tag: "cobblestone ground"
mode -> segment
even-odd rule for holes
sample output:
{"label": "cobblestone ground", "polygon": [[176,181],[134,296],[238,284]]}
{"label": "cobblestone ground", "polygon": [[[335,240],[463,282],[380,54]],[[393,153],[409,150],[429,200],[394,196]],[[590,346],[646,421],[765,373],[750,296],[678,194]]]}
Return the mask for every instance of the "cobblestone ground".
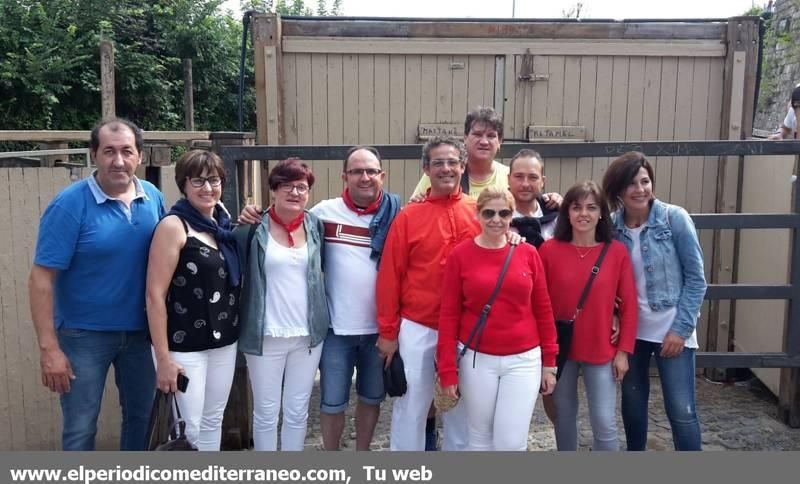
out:
{"label": "cobblestone ground", "polygon": [[[777,405],[775,397],[755,379],[734,384],[720,384],[697,378],[697,406],[702,429],[704,450],[800,450],[800,429],[792,429],[775,419]],[[657,377],[651,380],[651,402],[648,450],[672,450],[673,446],[669,423],[664,413],[660,386]],[[555,450],[555,439],[552,426],[538,401],[530,430],[528,450]],[[319,388],[317,384],[313,392],[305,451],[323,450],[319,421]],[[389,450],[389,430],[391,419],[391,404],[388,398],[384,403],[372,445],[372,450]],[[357,398],[353,394],[346,415],[346,425],[342,442],[342,450],[355,450],[355,440],[354,403]],[[589,450],[591,443],[591,432],[585,401],[581,401],[578,421],[580,450]],[[624,450],[624,434],[621,419],[618,419],[621,445]]]}

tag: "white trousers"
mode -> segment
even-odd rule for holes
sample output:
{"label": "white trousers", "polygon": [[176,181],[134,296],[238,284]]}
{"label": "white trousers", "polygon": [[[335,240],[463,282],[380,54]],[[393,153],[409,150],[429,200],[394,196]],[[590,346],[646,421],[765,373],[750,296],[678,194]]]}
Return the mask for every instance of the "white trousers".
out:
{"label": "white trousers", "polygon": [[527,451],[528,434],[535,404],[540,387],[542,368],[540,347],[536,347],[528,351],[514,355],[498,356],[481,353],[468,349],[459,364],[459,387],[466,410],[469,433],[468,438],[468,450],[477,451]]}
{"label": "white trousers", "polygon": [[[398,339],[400,355],[403,359],[407,384],[407,391],[405,395],[395,399],[393,404],[390,443],[391,450],[404,451],[425,451],[425,429],[428,412],[433,399],[433,391],[435,374],[434,359],[438,337],[438,331],[406,319],[402,319]],[[463,402],[459,402],[455,408],[442,414],[443,428],[443,450],[448,451],[465,450],[467,442],[466,415]]]}
{"label": "white trousers", "polygon": [[253,436],[256,451],[277,451],[277,433],[278,419],[282,403],[283,411],[283,418],[281,430],[281,451],[303,451],[307,427],[309,402],[322,350],[322,344],[309,349],[310,337],[278,337],[264,336],[262,356],[246,355],[254,402],[253,427]]}
{"label": "white trousers", "polygon": [[199,451],[220,451],[222,422],[234,375],[237,349],[237,344],[233,343],[224,347],[195,352],[170,352],[171,358],[185,369],[185,374],[189,379],[186,393],[177,392],[176,397],[182,416],[186,423],[186,435],[188,440],[196,445]]}

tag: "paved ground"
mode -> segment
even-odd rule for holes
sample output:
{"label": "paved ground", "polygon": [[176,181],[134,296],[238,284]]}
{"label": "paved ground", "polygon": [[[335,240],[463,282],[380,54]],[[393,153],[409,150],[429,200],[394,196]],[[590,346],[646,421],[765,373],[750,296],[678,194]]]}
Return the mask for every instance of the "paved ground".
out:
{"label": "paved ground", "polygon": [[[699,416],[702,427],[704,450],[800,450],[800,429],[791,429],[775,418],[777,405],[775,397],[755,379],[734,384],[717,384],[698,377],[697,382]],[[652,450],[672,450],[673,446],[668,422],[664,413],[660,387],[657,378],[653,378],[651,388],[650,432],[648,446]],[[555,440],[552,427],[541,407],[541,402],[537,402],[530,431],[528,450],[555,450]],[[306,451],[322,450],[322,443],[319,424],[319,395],[317,386],[313,394],[306,445]],[[389,430],[391,405],[388,400],[384,404],[372,446],[373,450],[387,450],[389,445]],[[588,450],[591,444],[591,432],[584,402],[579,413],[579,443],[581,450]],[[354,450],[355,433],[353,415],[355,396],[353,396],[347,414],[342,450]],[[622,448],[625,447],[621,419],[618,424]]]}

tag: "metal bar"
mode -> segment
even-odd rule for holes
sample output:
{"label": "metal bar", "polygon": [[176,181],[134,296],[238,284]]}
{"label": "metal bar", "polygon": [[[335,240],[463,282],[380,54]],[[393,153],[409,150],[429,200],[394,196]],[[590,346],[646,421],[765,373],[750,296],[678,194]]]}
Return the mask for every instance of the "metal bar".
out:
{"label": "metal bar", "polygon": [[709,284],[705,295],[705,299],[713,300],[726,299],[791,299],[793,296],[792,285],[788,284],[761,284],[757,285],[753,284]]}
{"label": "metal bar", "polygon": [[[611,157],[618,156],[630,151],[639,151],[649,156],[717,156],[766,155],[792,155],[800,153],[800,140],[777,141],[751,140],[741,141],[688,141],[621,143],[505,143],[501,146],[500,158],[509,158],[521,149],[525,148],[535,150],[545,157]],[[341,160],[351,146],[347,145],[297,145],[275,146],[256,145],[248,146],[226,147],[233,159],[240,160],[270,160],[283,159],[294,156],[306,159],[325,160]],[[420,158],[422,145],[412,144],[398,144],[396,145],[375,145],[384,160]]]}
{"label": "metal bar", "polygon": [[800,228],[800,214],[780,213],[766,213],[762,214],[748,213],[744,214],[736,213],[726,213],[722,214],[690,214],[697,229],[789,229]]}
{"label": "metal bar", "polygon": [[783,353],[727,353],[705,352],[696,352],[696,366],[699,368],[800,368],[800,356],[794,356]]}

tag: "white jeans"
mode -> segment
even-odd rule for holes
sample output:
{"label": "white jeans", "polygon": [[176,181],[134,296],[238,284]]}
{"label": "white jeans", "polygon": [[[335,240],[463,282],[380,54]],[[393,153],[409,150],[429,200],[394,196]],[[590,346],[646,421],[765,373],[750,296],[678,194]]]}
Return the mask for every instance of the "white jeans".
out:
{"label": "white jeans", "polygon": [[246,355],[254,402],[253,435],[255,450],[262,451],[277,451],[277,424],[282,400],[283,412],[283,420],[281,430],[281,451],[303,451],[307,427],[309,402],[322,350],[322,344],[309,349],[310,337],[278,337],[264,336],[262,356]]}
{"label": "white jeans", "polygon": [[[468,440],[469,444],[468,449],[475,451],[527,451],[527,442],[532,415],[540,387],[542,367],[540,347],[518,354],[502,356],[489,355],[468,349],[459,364],[459,387],[466,409],[469,433]],[[475,365],[473,369],[473,356]]]}
{"label": "white jeans", "polygon": [[[438,331],[406,319],[402,319],[398,339],[400,355],[403,359],[407,384],[407,391],[405,395],[394,400],[392,414],[392,421],[390,437],[390,449],[400,451],[425,451],[425,428],[428,412],[433,399],[433,391],[435,374],[434,359],[438,337]],[[467,442],[466,417],[464,403],[460,402],[455,408],[442,414],[444,436],[442,449],[446,451],[465,450]]]}
{"label": "white jeans", "polygon": [[222,422],[231,387],[235,369],[237,345],[235,343],[224,347],[195,352],[170,352],[171,358],[185,369],[185,374],[189,379],[186,393],[177,392],[176,397],[182,416],[186,423],[186,435],[188,440],[196,445],[199,451],[220,451]]}

